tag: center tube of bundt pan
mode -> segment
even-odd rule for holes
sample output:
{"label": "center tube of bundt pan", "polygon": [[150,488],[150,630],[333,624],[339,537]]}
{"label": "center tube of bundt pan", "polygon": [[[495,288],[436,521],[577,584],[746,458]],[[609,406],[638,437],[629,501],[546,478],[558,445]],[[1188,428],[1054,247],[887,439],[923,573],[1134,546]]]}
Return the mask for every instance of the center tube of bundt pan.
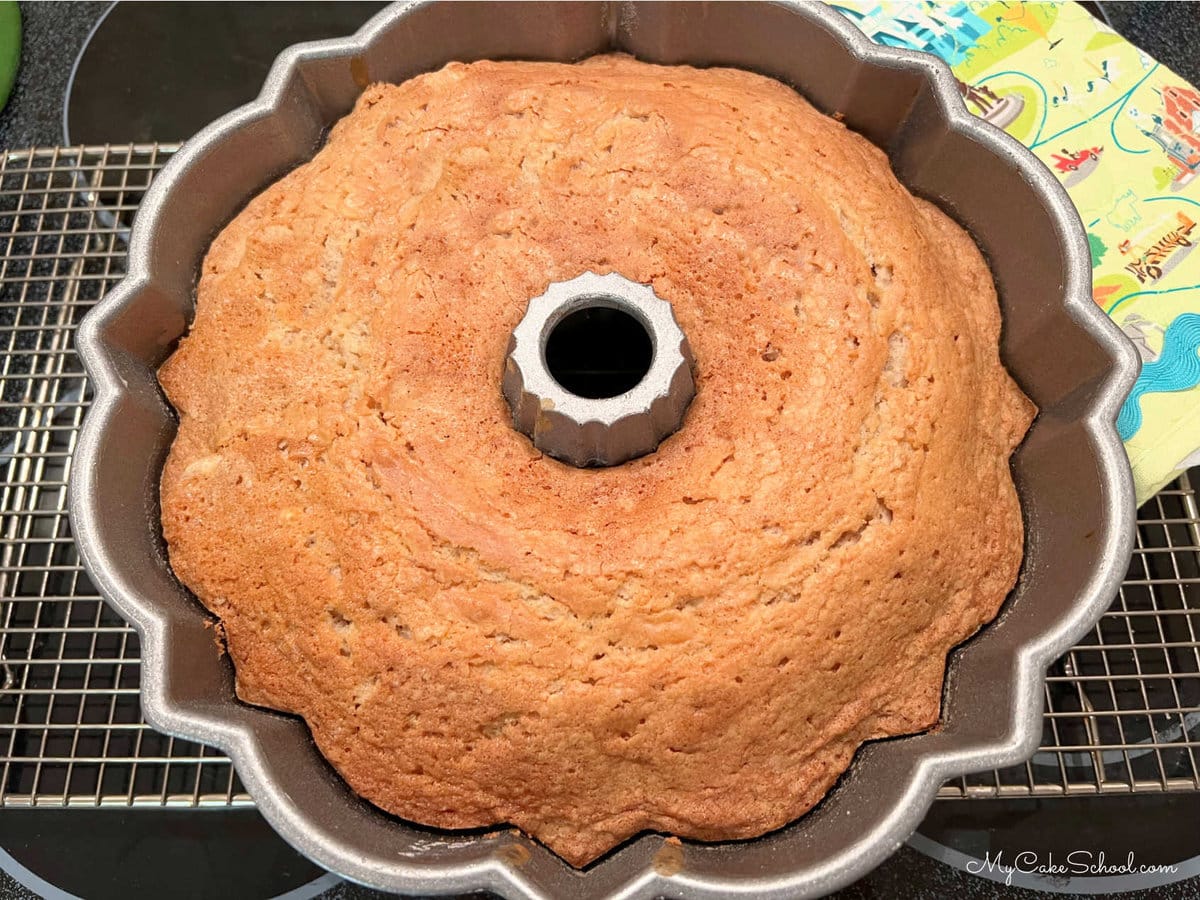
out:
{"label": "center tube of bundt pan", "polygon": [[692,353],[669,302],[657,296],[650,285],[633,282],[616,273],[601,275],[588,272],[568,281],[551,283],[545,293],[530,300],[524,317],[512,333],[501,386],[512,413],[514,428],[528,436],[540,452],[580,468],[613,466],[654,451],[663,440],[678,430],[695,392]]}

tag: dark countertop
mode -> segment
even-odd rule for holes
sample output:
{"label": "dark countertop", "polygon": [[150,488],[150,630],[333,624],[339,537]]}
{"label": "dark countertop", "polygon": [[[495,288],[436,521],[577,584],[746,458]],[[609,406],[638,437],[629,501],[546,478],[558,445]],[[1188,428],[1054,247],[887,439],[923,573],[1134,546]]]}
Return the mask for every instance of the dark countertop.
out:
{"label": "dark countertop", "polygon": [[54,145],[61,142],[63,102],[69,77],[75,58],[92,28],[110,4],[106,2],[24,3],[20,4],[22,19],[22,56],[16,82],[6,107],[0,115],[0,149],[14,149],[42,145]]}
{"label": "dark countertop", "polygon": [[[87,896],[155,897],[160,896],[269,896],[277,890],[253,891],[255,877],[273,881],[258,870],[271,869],[274,879],[291,877],[295,900],[321,890],[305,891],[304,882],[320,874],[277,843],[255,812],[242,811],[217,819],[210,813],[0,810],[0,900],[22,900],[37,896],[69,896],[28,878],[31,868],[65,888],[78,894],[80,878],[93,877],[96,890],[87,889]],[[110,4],[106,2],[21,3],[24,31],[21,68],[9,104],[0,115],[0,150],[60,144],[63,139],[63,103],[74,60],[88,35]],[[841,894],[850,898],[905,897],[1037,897],[1037,892],[1002,886],[966,873],[906,846],[870,875]],[[1200,84],[1200,3],[1130,3],[1104,3],[1103,10],[1119,31],[1191,82]],[[170,837],[169,817],[181,817],[208,861],[190,862],[163,856],[163,837]],[[1162,896],[1200,900],[1200,878],[1166,888],[1120,894],[1132,900]],[[321,893],[323,900],[361,900],[382,895],[344,884]],[[53,858],[76,859],[72,878],[54,878],[37,863]],[[233,873],[221,883],[199,877],[189,882],[186,875],[233,863]],[[1129,821],[1116,812],[1118,797],[1103,807],[1113,811],[1100,827],[1117,829]],[[955,812],[972,809],[984,815],[992,801],[954,804]],[[1196,830],[1194,817],[1171,817],[1183,831]],[[259,864],[236,863],[250,845]],[[182,135],[154,135],[168,141]],[[237,845],[235,850],[221,850],[223,844]],[[1031,828],[1032,844],[1041,833]],[[5,871],[16,873],[24,888]],[[157,862],[147,862],[147,855],[160,857]],[[274,856],[259,851],[269,845]]]}
{"label": "dark countertop", "polygon": [[1194,85],[1200,84],[1200,2],[1103,2],[1101,6],[1111,25],[1123,36]]}

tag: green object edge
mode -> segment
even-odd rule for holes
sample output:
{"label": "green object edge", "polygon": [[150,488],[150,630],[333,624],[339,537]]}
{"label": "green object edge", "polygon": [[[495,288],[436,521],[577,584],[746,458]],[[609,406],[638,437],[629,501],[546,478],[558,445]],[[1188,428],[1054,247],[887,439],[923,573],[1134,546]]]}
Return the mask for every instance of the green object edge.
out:
{"label": "green object edge", "polygon": [[20,59],[22,22],[17,0],[0,0],[0,110],[6,104],[15,81]]}

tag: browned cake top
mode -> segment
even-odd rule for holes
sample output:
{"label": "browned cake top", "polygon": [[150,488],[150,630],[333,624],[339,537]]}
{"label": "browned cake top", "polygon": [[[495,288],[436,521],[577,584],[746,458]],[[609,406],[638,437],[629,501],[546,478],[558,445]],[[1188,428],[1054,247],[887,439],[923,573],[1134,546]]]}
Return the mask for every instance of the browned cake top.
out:
{"label": "browned cake top", "polygon": [[[483,61],[368,89],[315,158],[257,196],[216,239],[203,265],[193,329],[159,374],[181,424],[162,479],[163,523],[175,572],[224,623],[242,699],[304,715],[320,748],[357,792],[400,817],[447,828],[513,822],[578,864],[648,827],[709,840],[757,835],[797,817],[822,797],[864,739],[919,730],[936,721],[946,651],[992,617],[1016,579],[1023,529],[1007,462],[1033,411],[997,360],[999,313],[990,274],[968,235],[896,182],[883,153],[776,82],[743,71],[655,66],[611,55],[576,65]],[[696,356],[697,395],[680,430],[651,455],[611,469],[577,470],[540,455],[513,427],[499,385],[509,335],[532,296],[587,271],[621,273],[669,300]]]}

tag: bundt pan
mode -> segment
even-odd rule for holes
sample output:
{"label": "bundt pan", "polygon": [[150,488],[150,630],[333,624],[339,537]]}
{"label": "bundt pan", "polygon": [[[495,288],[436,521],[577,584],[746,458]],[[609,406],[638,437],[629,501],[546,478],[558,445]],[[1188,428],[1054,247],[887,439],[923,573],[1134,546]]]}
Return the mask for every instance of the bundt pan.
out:
{"label": "bundt pan", "polygon": [[[258,99],[215,122],[177,152],[145,197],[131,236],[128,277],[83,320],[77,342],[96,394],[76,450],[71,505],[75,536],[97,587],[142,635],[142,703],[148,721],[158,729],[227,751],[257,806],[283,837],[316,862],[352,880],[386,890],[427,894],[487,890],[511,897],[791,897],[824,894],[861,876],[895,850],[915,830],[944,780],[1018,762],[1032,754],[1039,740],[1046,668],[1094,623],[1114,596],[1131,554],[1135,502],[1130,473],[1113,421],[1138,369],[1138,356],[1091,300],[1089,251],[1078,217],[1057,180],[1023,147],[965,111],[950,70],[932,56],[875,46],[834,11],[807,4],[593,4],[412,3],[387,8],[351,38],[300,45],[280,55]],[[201,258],[211,240],[252,195],[315,153],[327,131],[371,81],[399,82],[453,60],[520,58],[570,61],[613,49],[653,62],[741,67],[779,78],[886,150],[900,179],[914,192],[938,203],[973,233],[994,269],[1004,317],[1002,358],[1041,412],[1012,463],[1029,535],[1020,580],[996,621],[951,655],[940,726],[927,733],[868,744],[820,806],[788,827],[756,840],[716,844],[666,842],[663,835],[642,835],[580,872],[511,828],[461,834],[422,828],[386,815],[352,793],[318,753],[302,720],[238,702],[230,662],[215,649],[211,617],[171,574],[158,515],[158,480],[176,424],[154,375],[188,325]]]}

